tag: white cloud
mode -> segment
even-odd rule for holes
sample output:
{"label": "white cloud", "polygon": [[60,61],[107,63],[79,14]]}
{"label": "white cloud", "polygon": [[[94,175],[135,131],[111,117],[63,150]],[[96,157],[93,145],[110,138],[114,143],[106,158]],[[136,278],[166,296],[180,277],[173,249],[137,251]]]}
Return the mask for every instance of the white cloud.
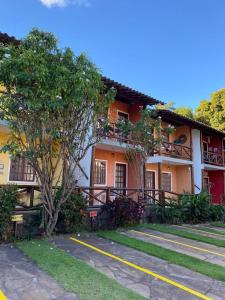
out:
{"label": "white cloud", "polygon": [[90,1],[88,0],[40,0],[42,4],[49,8],[54,7],[52,6],[65,7],[69,5],[69,4],[73,4],[75,5],[89,7],[90,5]]}

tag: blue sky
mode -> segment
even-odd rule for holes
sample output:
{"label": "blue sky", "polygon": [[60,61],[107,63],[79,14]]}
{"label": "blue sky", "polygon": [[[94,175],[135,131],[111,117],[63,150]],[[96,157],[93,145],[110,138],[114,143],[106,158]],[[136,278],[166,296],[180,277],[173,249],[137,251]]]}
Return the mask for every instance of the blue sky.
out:
{"label": "blue sky", "polygon": [[184,105],[196,108],[200,100],[209,98],[211,93],[225,86],[225,0],[100,0],[0,0],[1,13],[0,24],[0,31],[5,32],[18,38],[24,37],[32,27],[38,27],[44,30],[51,31],[57,36],[62,47],[69,46],[77,53],[86,52],[91,60],[100,68],[103,74],[111,78],[166,102],[173,101],[177,106]]}

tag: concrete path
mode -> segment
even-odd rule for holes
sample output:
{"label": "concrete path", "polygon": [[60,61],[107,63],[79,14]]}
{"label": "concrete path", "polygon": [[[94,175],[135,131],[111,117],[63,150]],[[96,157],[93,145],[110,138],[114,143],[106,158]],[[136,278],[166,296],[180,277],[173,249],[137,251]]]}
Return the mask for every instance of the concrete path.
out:
{"label": "concrete path", "polygon": [[[165,248],[169,249],[195,257],[212,263],[220,265],[225,267],[225,248],[217,247],[213,245],[195,241],[193,240],[180,237],[171,234],[163,233],[158,231],[147,229],[141,229],[141,232],[148,234],[151,236],[146,236],[131,230],[129,231],[124,231],[123,233],[135,238],[161,246]],[[201,251],[201,250],[189,247],[182,245],[183,244],[189,245],[193,247],[200,248],[210,252]],[[181,244],[177,244],[173,243],[172,241],[177,242]],[[163,240],[165,239],[169,240],[171,241]],[[161,237],[162,239],[158,239]]]}
{"label": "concrete path", "polygon": [[[59,247],[63,249],[75,257],[84,261],[103,273],[116,280],[121,284],[139,293],[148,299],[154,300],[159,299],[169,299],[177,300],[183,299],[187,300],[192,299],[200,299],[180,289],[153,277],[111,258],[70,240],[68,236],[60,236],[55,238],[54,239],[54,243]],[[83,241],[119,257],[127,260],[132,263],[148,269],[197,291],[214,299],[222,300],[225,299],[225,283],[217,281],[182,267],[167,263],[167,262],[132,249],[98,237],[93,234],[80,235],[79,239]]]}
{"label": "concrete path", "polygon": [[225,240],[225,229],[222,231],[224,234],[224,235],[219,234],[215,233],[205,232],[207,231],[202,230],[198,227],[204,227],[208,229],[212,229],[217,230],[217,228],[215,228],[207,226],[202,225],[200,226],[195,225],[190,227],[190,226],[186,225],[188,226],[171,225],[171,227],[175,229],[189,232],[200,235],[210,237],[216,239],[218,239]]}
{"label": "concrete path", "polygon": [[35,264],[30,261],[24,256],[20,250],[13,246],[7,245],[0,245],[0,290],[7,296],[8,300],[79,300],[74,294],[65,292],[63,288],[58,285],[55,280],[51,278],[43,271],[38,268]]}

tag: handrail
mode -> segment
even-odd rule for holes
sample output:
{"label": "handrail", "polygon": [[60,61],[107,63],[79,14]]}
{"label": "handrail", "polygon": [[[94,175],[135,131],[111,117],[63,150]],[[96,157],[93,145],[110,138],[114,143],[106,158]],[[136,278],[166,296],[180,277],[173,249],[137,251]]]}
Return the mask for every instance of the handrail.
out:
{"label": "handrail", "polygon": [[143,144],[139,141],[133,140],[130,136],[130,135],[127,136],[123,134],[119,128],[118,128],[116,123],[109,122],[107,128],[104,128],[100,127],[96,128],[96,132],[99,137],[104,138],[108,138],[117,141],[122,142],[128,144],[135,145],[139,145]]}
{"label": "handrail", "polygon": [[204,151],[203,154],[203,159],[205,163],[216,165],[225,166],[224,157],[223,153],[222,152],[218,152]]}
{"label": "handrail", "polygon": [[[117,141],[131,145],[140,146],[144,144],[140,141],[139,141],[132,139],[130,135],[127,136],[123,134],[119,128],[118,128],[116,123],[109,122],[107,128],[101,128],[103,127],[96,128],[96,132],[99,137],[113,140]],[[165,155],[190,160],[192,159],[192,148],[187,146],[182,145],[169,142],[161,142],[161,148],[158,152],[157,148],[153,153],[157,153],[158,154],[160,152]]]}
{"label": "handrail", "polygon": [[169,156],[186,159],[191,160],[192,158],[192,148],[187,146],[182,145],[173,143],[171,142],[161,142],[161,148],[160,150],[162,154]]}

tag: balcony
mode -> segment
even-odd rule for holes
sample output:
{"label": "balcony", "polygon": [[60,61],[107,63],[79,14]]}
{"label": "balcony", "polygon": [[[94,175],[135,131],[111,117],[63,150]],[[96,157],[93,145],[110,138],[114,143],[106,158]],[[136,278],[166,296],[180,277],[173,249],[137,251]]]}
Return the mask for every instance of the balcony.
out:
{"label": "balcony", "polygon": [[203,154],[203,159],[204,163],[214,165],[221,166],[225,166],[224,157],[223,153],[212,152],[208,151],[204,151]]}
{"label": "balcony", "polygon": [[101,126],[101,122],[99,122],[96,129],[97,136],[101,138],[101,139],[110,140],[116,142],[122,143],[130,145],[141,145],[141,142],[136,141],[131,138],[130,135],[126,135],[123,133],[121,131],[117,126],[116,123],[109,123],[107,127],[106,128],[102,128]]}
{"label": "balcony", "polygon": [[162,142],[161,144],[161,148],[159,152],[162,155],[187,160],[192,160],[192,151],[191,147],[188,147],[183,145],[170,142]]}

